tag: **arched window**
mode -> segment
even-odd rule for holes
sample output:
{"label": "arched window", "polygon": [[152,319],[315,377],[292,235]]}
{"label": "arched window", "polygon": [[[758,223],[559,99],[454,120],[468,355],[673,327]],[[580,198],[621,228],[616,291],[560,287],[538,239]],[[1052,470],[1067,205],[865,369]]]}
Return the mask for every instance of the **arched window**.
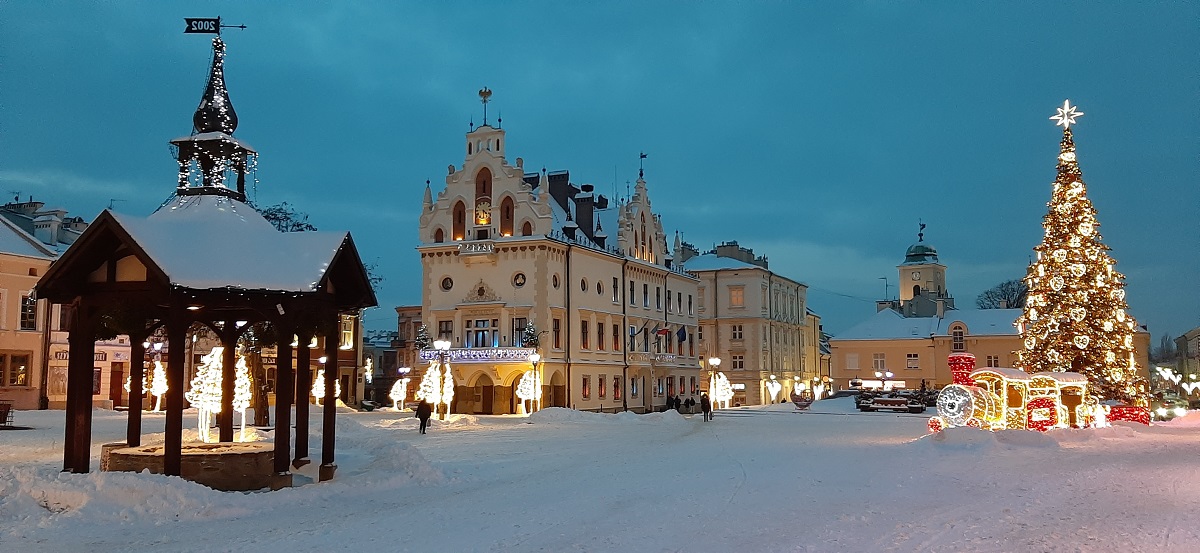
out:
{"label": "arched window", "polygon": [[453,240],[463,240],[465,236],[466,206],[461,200],[454,205],[453,212]]}
{"label": "arched window", "polygon": [[489,169],[484,166],[477,174],[475,181],[476,205],[481,200],[490,200],[492,185],[492,175]]}
{"label": "arched window", "polygon": [[952,351],[957,352],[965,351],[965,327],[960,324],[951,325]]}
{"label": "arched window", "polygon": [[434,243],[440,243],[444,242],[444,232],[442,228],[437,228],[434,234]]}
{"label": "arched window", "polygon": [[468,155],[471,155],[472,153],[472,144],[470,143],[468,143]]}
{"label": "arched window", "polygon": [[913,288],[913,296],[914,298],[920,295],[920,285],[914,285]]}
{"label": "arched window", "polygon": [[500,217],[500,230],[501,236],[513,236],[514,203],[511,197],[505,197],[501,204]]}
{"label": "arched window", "polygon": [[533,232],[531,222],[527,221],[522,225],[522,236],[531,236]]}

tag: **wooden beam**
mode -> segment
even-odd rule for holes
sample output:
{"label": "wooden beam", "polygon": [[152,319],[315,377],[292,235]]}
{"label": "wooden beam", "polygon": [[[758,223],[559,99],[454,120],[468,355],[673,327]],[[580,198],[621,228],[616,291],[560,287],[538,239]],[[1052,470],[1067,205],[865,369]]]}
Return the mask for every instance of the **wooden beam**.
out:
{"label": "wooden beam", "polygon": [[64,445],[64,470],[76,473],[87,473],[90,469],[90,455],[91,437],[94,346],[94,314],[87,304],[80,299],[76,303],[71,329],[68,338],[68,383],[66,433]]}
{"label": "wooden beam", "polygon": [[[308,399],[312,382],[312,377],[310,365],[310,352],[308,345],[312,337],[310,333],[300,333],[298,337],[296,352],[296,380],[295,385],[296,425],[296,434],[295,455],[293,461],[293,466],[298,468],[310,462],[308,458],[309,452],[308,436],[309,424],[309,403]],[[285,336],[280,338],[283,343],[278,348],[291,347]]]}
{"label": "wooden beam", "polygon": [[274,442],[274,470],[277,475],[289,473],[290,440],[291,426],[291,407],[295,393],[295,381],[292,363],[292,349],[285,337],[292,333],[290,324],[281,322],[276,326],[278,338],[276,364],[276,404]]}
{"label": "wooden beam", "polygon": [[336,312],[332,315],[332,321],[326,323],[325,350],[326,363],[324,369],[325,397],[323,401],[322,436],[322,461],[319,472],[319,481],[331,480],[336,469],[335,456],[336,409],[338,398],[336,392],[337,384],[340,379],[338,363],[339,341],[338,337],[340,332],[339,318]]}
{"label": "wooden beam", "polygon": [[133,335],[129,337],[131,343],[129,385],[130,383],[129,403],[127,414],[127,437],[126,444],[130,447],[140,447],[142,408],[144,394],[143,383],[145,368],[145,353],[143,345],[144,337]]}
{"label": "wooden beam", "polygon": [[181,313],[173,313],[168,326],[168,361],[167,372],[168,386],[166,406],[166,421],[164,451],[164,474],[171,476],[181,476],[182,430],[184,396],[183,392],[185,375],[184,367],[186,352],[187,332],[191,320]]}
{"label": "wooden beam", "polygon": [[226,320],[220,335],[222,343],[224,347],[222,361],[222,382],[221,411],[218,415],[219,442],[233,442],[233,398],[236,381],[236,349],[239,334],[234,320]]}

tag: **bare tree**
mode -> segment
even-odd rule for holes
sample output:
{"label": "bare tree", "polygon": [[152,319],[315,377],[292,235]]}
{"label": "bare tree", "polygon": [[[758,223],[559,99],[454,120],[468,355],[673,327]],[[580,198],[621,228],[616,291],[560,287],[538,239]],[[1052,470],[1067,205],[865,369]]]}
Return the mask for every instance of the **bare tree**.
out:
{"label": "bare tree", "polygon": [[977,298],[976,304],[979,309],[992,309],[1001,308],[1002,305],[1008,308],[1024,308],[1028,288],[1023,280],[1016,279],[1002,282],[980,294]]}
{"label": "bare tree", "polygon": [[308,214],[298,212],[286,201],[279,204],[264,207],[252,206],[269,222],[282,232],[293,232],[314,231],[318,229],[308,222]]}

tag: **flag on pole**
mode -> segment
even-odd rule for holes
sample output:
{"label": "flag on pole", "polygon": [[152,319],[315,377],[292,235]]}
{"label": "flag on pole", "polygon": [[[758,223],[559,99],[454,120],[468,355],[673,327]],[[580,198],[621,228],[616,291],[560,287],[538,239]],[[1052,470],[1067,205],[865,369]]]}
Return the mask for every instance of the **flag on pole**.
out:
{"label": "flag on pole", "polygon": [[676,333],[677,337],[677,341],[681,344],[687,340],[687,336],[686,327],[682,327]]}

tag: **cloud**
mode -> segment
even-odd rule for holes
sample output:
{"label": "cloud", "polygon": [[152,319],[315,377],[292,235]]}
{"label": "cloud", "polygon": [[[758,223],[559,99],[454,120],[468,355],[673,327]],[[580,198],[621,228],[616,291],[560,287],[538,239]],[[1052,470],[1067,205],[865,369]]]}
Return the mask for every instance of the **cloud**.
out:
{"label": "cloud", "polygon": [[55,169],[24,171],[0,170],[0,184],[8,191],[16,193],[43,192],[57,197],[65,193],[111,197],[115,195],[132,195],[138,190],[138,186],[128,180],[113,180],[93,178]]}

